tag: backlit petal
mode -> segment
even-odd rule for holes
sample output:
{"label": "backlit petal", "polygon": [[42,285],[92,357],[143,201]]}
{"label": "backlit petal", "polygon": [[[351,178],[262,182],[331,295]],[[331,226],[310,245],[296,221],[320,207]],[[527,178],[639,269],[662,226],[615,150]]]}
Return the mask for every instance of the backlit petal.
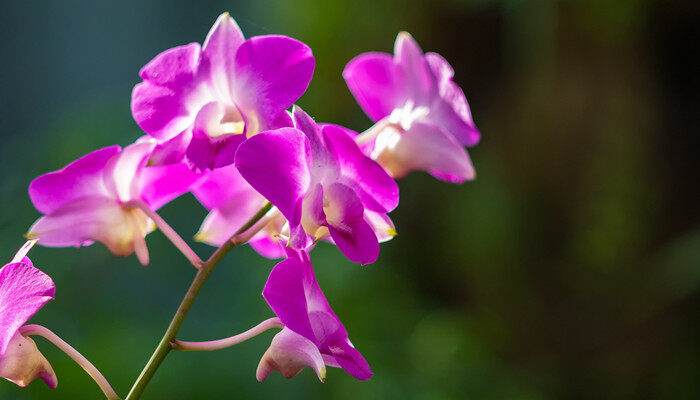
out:
{"label": "backlit petal", "polygon": [[35,208],[42,213],[50,213],[72,200],[87,195],[107,195],[108,191],[103,182],[103,171],[109,159],[120,151],[120,146],[111,146],[90,153],[71,163],[63,169],[45,174],[33,180],[29,186],[29,195]]}
{"label": "backlit petal", "polygon": [[0,355],[5,352],[10,341],[18,329],[47,302],[55,297],[55,285],[49,276],[31,265],[31,263],[19,262],[5,265],[0,271]]}
{"label": "backlit petal", "polygon": [[261,126],[260,120],[272,120],[281,112],[291,106],[305,91],[310,83],[314,68],[315,62],[310,48],[301,42],[285,36],[275,35],[252,37],[240,45],[236,53],[231,95],[236,105],[246,116],[246,123],[248,131],[260,131],[254,127]]}

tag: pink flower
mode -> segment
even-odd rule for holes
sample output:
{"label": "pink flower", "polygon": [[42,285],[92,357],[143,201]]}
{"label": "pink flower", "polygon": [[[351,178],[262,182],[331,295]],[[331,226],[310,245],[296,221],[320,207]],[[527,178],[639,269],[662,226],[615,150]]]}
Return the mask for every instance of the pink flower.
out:
{"label": "pink flower", "polygon": [[[195,236],[196,240],[215,246],[220,246],[230,238],[267,203],[266,199],[251,187],[243,178],[233,164],[207,173],[205,178],[196,184],[191,191],[204,207],[211,211],[201,225],[199,232]],[[259,253],[267,258],[283,258],[285,253],[282,246],[278,241],[277,236],[282,234],[287,220],[280,214],[275,217],[258,233],[247,242]]]}
{"label": "pink flower", "polygon": [[350,341],[346,329],[332,310],[318,284],[307,251],[291,249],[287,247],[287,259],[276,265],[271,272],[263,292],[264,298],[285,326],[283,330],[275,336],[270,347],[261,360],[257,372],[258,380],[263,381],[272,370],[279,370],[287,378],[293,377],[306,366],[312,367],[323,382],[326,374],[325,366],[340,367],[357,379],[366,380],[373,376],[368,363]]}
{"label": "pink flower", "polygon": [[253,37],[246,40],[238,26],[227,12],[219,17],[202,46],[197,43],[172,48],[158,55],[139,72],[143,81],[133,89],[131,107],[134,118],[143,130],[161,142],[169,141],[180,135],[187,144],[186,159],[195,170],[221,167],[233,163],[236,149],[240,142],[258,132],[292,125],[285,111],[304,93],[311,79],[315,63],[310,48],[301,42],[285,36],[271,35]]}
{"label": "pink flower", "polygon": [[144,236],[154,229],[152,221],[139,209],[129,205],[130,201],[142,201],[154,211],[186,191],[199,178],[183,163],[147,167],[147,162],[156,144],[152,139],[148,141],[141,141],[122,149],[117,145],[95,151],[73,162],[61,170],[45,174],[32,181],[29,187],[29,195],[36,209],[45,215],[38,219],[29,230],[27,237],[39,239],[42,245],[52,247],[79,246],[88,245],[95,241],[103,242],[116,256],[127,256],[135,252],[141,263],[147,265],[149,258]]}
{"label": "pink flower", "polygon": [[393,55],[375,52],[359,55],[347,64],[343,74],[349,88],[364,111],[377,124],[358,139],[367,153],[384,167],[395,178],[402,177],[412,170],[424,170],[443,180],[451,182],[463,182],[468,179],[474,179],[475,173],[468,155],[462,146],[475,146],[481,137],[474,124],[464,93],[452,80],[454,72],[448,62],[436,53],[424,54],[413,38],[405,31],[397,36]]}
{"label": "pink flower", "polygon": [[57,378],[51,366],[45,358],[39,351],[33,340],[20,334],[19,329],[45,304],[54,298],[55,290],[54,284],[50,277],[34,267],[29,259],[20,251],[14,260],[0,269],[0,376],[20,386],[24,387],[37,378],[43,379],[49,387],[53,388],[57,387]]}
{"label": "pink flower", "polygon": [[320,127],[305,113],[296,106],[293,111],[295,128],[284,128],[259,134],[247,140],[238,149],[235,164],[248,183],[280,210],[290,223],[290,244],[296,248],[305,248],[316,240],[329,236],[350,260],[364,264],[372,263],[377,259],[379,251],[379,239],[374,230],[374,223],[380,221],[388,227],[386,214],[398,206],[398,187],[395,181],[376,163],[363,154],[351,136],[342,128],[331,125]]}

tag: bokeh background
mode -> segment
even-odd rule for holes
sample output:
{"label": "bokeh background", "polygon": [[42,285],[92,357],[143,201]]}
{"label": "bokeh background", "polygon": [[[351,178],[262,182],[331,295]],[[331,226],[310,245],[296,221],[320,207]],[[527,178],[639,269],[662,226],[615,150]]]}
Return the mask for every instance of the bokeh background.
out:
{"label": "bokeh background", "polygon": [[[334,121],[360,131],[370,126],[340,77],[346,61],[369,50],[391,51],[396,32],[409,30],[426,51],[437,51],[452,63],[484,139],[471,152],[479,178],[462,186],[449,185],[417,172],[400,182],[401,206],[392,214],[400,236],[382,246],[380,261],[364,268],[350,263],[332,247],[320,244],[312,254],[320,284],[376,375],[365,384],[334,368],[322,385],[308,369],[289,382],[276,373],[262,385],[255,380],[255,367],[273,335],[271,331],[235,348],[211,353],[172,353],[148,389],[143,399],[675,399],[700,399],[700,204],[698,46],[700,19],[698,1],[413,0],[190,1],[180,0],[78,1],[11,1],[3,2],[0,13],[0,119],[2,178],[0,185],[0,248],[7,260],[23,242],[22,235],[37,216],[25,191],[32,177],[57,168],[94,149],[116,143],[124,146],[141,135],[129,112],[130,93],[140,68],[161,50],[202,39],[219,13],[229,10],[248,36],[281,32],[312,46],[318,65],[310,88],[298,103],[320,121]],[[195,272],[158,232],[147,237],[153,262],[142,268],[134,257],[116,259],[100,244],[82,249],[34,249],[32,259],[56,280],[58,296],[31,320],[51,328],[89,357],[124,395],[152,352]],[[183,340],[207,340],[235,334],[272,315],[259,293],[273,264],[246,247],[234,251],[214,273],[181,330]],[[0,399],[99,399],[101,392],[70,359],[39,337],[37,341],[59,375],[59,388],[51,391],[38,381],[25,390],[0,381]],[[162,215],[185,237],[195,233],[206,212],[189,194],[162,209]],[[205,256],[213,249],[199,244],[194,248]]]}

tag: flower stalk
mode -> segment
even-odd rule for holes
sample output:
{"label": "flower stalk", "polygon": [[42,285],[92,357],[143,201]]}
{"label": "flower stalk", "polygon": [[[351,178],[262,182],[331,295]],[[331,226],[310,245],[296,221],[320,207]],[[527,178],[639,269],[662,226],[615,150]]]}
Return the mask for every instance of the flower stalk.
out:
{"label": "flower stalk", "polygon": [[201,259],[169,224],[146,204],[140,200],[132,200],[124,205],[128,208],[135,208],[141,210],[149,218],[154,222],[156,226],[172,243],[190,262],[195,268],[202,268],[203,262]]}
{"label": "flower stalk", "polygon": [[172,345],[192,305],[212,271],[229,251],[243,242],[236,239],[240,234],[249,237],[255,234],[255,229],[262,229],[265,224],[257,224],[272,208],[271,204],[267,203],[242,227],[227,241],[215,251],[213,255],[206,261],[198,271],[165,333],[148,362],[137,379],[125,400],[134,400],[139,398],[169,353],[173,349]]}
{"label": "flower stalk", "polygon": [[39,325],[26,325],[20,328],[20,333],[25,336],[41,336],[49,341],[75,361],[96,383],[105,395],[108,400],[120,400],[120,398],[116,393],[107,380],[97,368],[85,357],[75,349],[49,329]]}
{"label": "flower stalk", "polygon": [[213,351],[228,348],[246,341],[270,329],[279,328],[279,329],[284,328],[284,324],[277,317],[273,317],[264,321],[252,328],[242,333],[226,338],[218,340],[199,342],[191,342],[176,340],[172,341],[172,346],[173,350],[186,352],[187,351]]}

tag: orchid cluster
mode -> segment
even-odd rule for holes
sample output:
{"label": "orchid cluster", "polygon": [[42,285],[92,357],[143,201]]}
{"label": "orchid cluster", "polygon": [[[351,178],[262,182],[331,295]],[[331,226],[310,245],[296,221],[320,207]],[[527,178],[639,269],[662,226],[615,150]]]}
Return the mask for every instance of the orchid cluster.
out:
{"label": "orchid cluster", "polygon": [[[316,66],[310,47],[297,40],[276,34],[246,38],[227,12],[219,17],[202,44],[193,43],[163,51],[140,70],[141,82],[134,87],[131,100],[132,117],[146,134],[127,147],[113,146],[96,150],[58,170],[35,178],[29,186],[29,198],[42,216],[28,229],[28,242],[0,272],[0,375],[22,387],[40,377],[52,388],[57,386],[57,376],[30,336],[42,336],[64,351],[90,374],[108,399],[120,399],[102,374],[82,355],[45,327],[24,324],[55,295],[52,279],[33,266],[26,254],[35,243],[49,247],[86,246],[99,241],[118,257],[135,255],[142,265],[150,263],[146,235],[158,228],[196,268],[196,275],[165,335],[125,399],[137,399],[170,351],[208,351],[231,347],[274,327],[279,329],[257,367],[257,379],[263,381],[275,369],[289,379],[308,366],[324,382],[327,366],[338,367],[361,381],[373,376],[368,363],[350,340],[348,332],[329,304],[315,277],[309,252],[320,241],[335,245],[350,261],[364,265],[377,261],[381,244],[397,235],[389,213],[398,206],[399,192],[396,180],[415,170],[425,171],[442,180],[459,184],[476,176],[465,148],[480,141],[462,90],[453,81],[454,70],[439,54],[423,52],[409,33],[398,34],[393,55],[377,52],[361,54],[347,64],[343,75],[353,96],[375,124],[361,134],[339,125],[319,123],[294,103],[306,92]],[[283,259],[272,268],[262,294],[275,316],[240,334],[209,342],[185,342],[176,338],[190,306],[214,268],[231,249],[246,242],[266,259]],[[189,191],[209,211],[194,239],[218,247],[211,257],[204,262],[155,211]]]}

